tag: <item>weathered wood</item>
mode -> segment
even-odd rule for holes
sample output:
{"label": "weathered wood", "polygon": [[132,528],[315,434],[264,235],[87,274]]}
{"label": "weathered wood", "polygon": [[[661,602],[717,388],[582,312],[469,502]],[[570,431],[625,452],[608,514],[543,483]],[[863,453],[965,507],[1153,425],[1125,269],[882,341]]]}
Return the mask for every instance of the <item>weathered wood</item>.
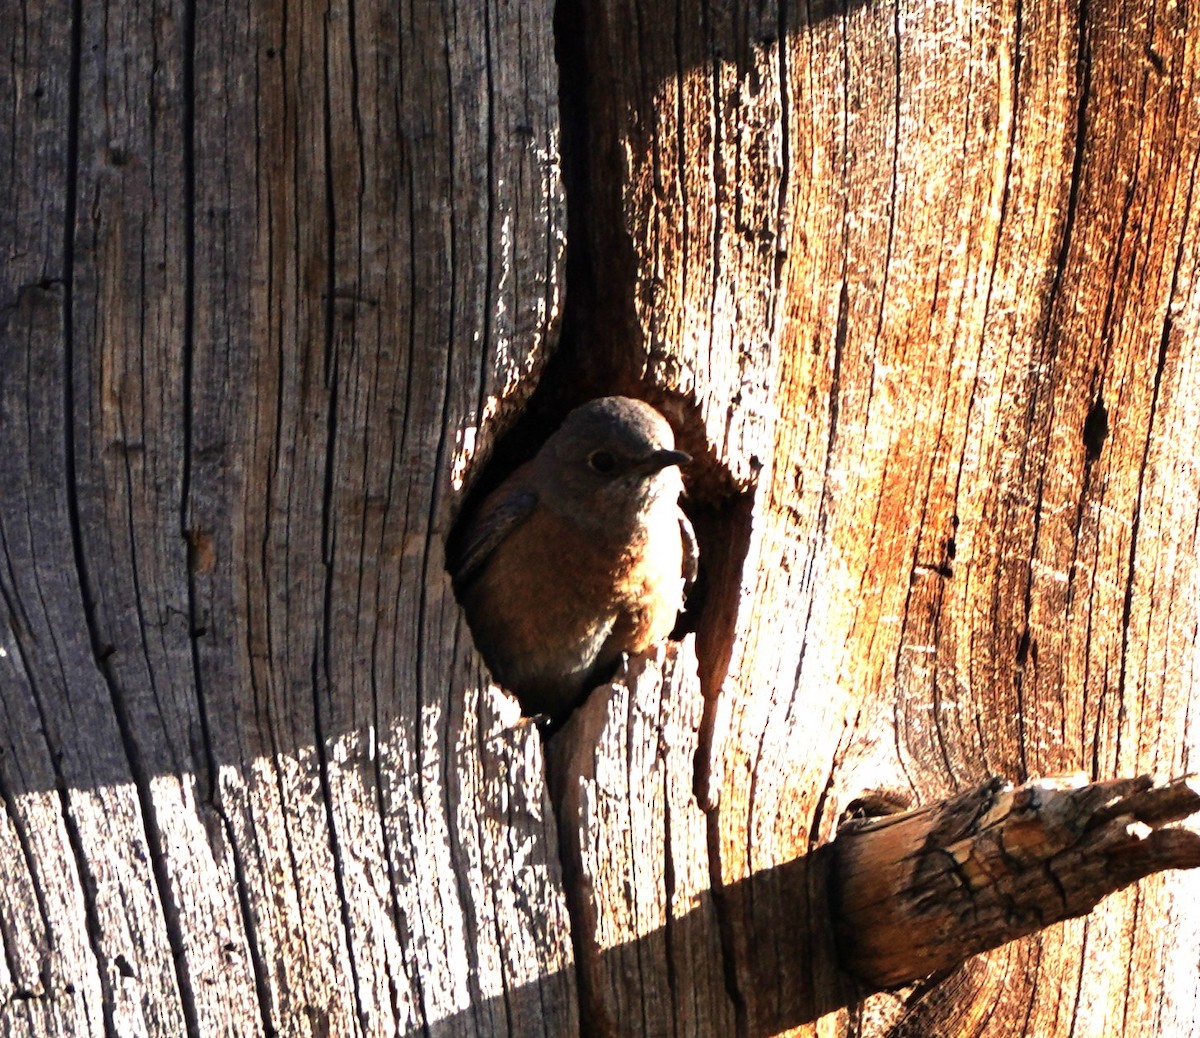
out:
{"label": "weathered wood", "polygon": [[[751,529],[744,565],[726,567],[699,622],[697,659],[710,699],[722,689],[725,719],[708,847],[715,884],[728,890],[802,857],[833,836],[839,813],[868,789],[896,790],[927,804],[997,774],[1016,778],[1081,769],[1096,779],[1151,770],[1182,773],[1194,746],[1196,553],[1200,490],[1193,463],[1200,345],[1200,231],[1194,203],[1200,112],[1191,102],[1200,52],[1195,22],[1182,7],[1042,0],[1016,8],[892,3],[706,7],[613,0],[578,5],[587,27],[588,257],[596,278],[584,338],[625,379],[653,395],[684,394],[681,423],[713,451],[693,476],[693,499],[717,517],[701,529],[701,550],[724,552],[738,530]],[[1200,937],[1194,876],[1151,881],[1107,900],[1093,915],[992,953],[950,994],[907,1007],[881,996],[867,1006],[870,1034],[910,1021],[915,1033],[1036,1034],[1191,1034],[1200,1004],[1188,951]],[[758,947],[777,907],[764,897],[717,900],[731,998],[746,1029],[789,1016]],[[751,521],[731,522],[730,475]]]}
{"label": "weathered wood", "polygon": [[[0,1029],[36,1035],[770,1033],[1183,1036],[1200,1016],[1196,878],[1148,879],[1089,915],[986,955],[913,1001],[880,994],[858,1009],[837,970],[825,882],[839,815],[870,789],[933,805],[991,775],[1184,773],[1195,747],[1200,311],[1198,32],[1193,11],[1121,0],[1027,0],[1016,6],[879,2],[700,5],[623,0],[474,5],[111,3],[1,6],[0,150]],[[548,747],[483,673],[442,568],[449,525],[554,353],[564,295],[558,108],[561,74],[572,238],[566,333],[541,400],[630,391],[661,405],[697,462],[688,477],[705,566],[695,634],[597,700]],[[551,803],[542,758],[566,760]]]}
{"label": "weathered wood", "polygon": [[555,800],[580,982],[581,1018],[585,1035],[734,1033],[734,1008],[725,989],[720,941],[706,856],[698,852],[706,840],[707,825],[692,793],[691,778],[702,700],[695,683],[695,663],[686,644],[665,659],[665,668],[647,659],[634,660],[610,685],[598,688],[549,744],[550,787]]}
{"label": "weathered wood", "polygon": [[167,1],[54,9],[4,6],[2,234],[0,284],[0,669],[3,916],[0,1031],[31,1034],[571,1034],[576,1018],[565,905],[536,732],[509,730],[468,645],[440,558],[460,478],[484,414],[519,404],[552,344],[561,297],[562,197],[557,168],[557,91],[549,4],[496,5],[268,4],[248,9]]}
{"label": "weathered wood", "polygon": [[1105,896],[1157,871],[1200,866],[1200,833],[1169,826],[1200,812],[1200,787],[1188,779],[1155,784],[1149,776],[1088,784],[1082,775],[1060,779],[1040,779],[1017,788],[996,781],[925,808],[880,819],[852,820],[841,828],[833,845],[834,916],[842,966],[874,988],[895,987],[955,968],[970,956],[1091,910]]}

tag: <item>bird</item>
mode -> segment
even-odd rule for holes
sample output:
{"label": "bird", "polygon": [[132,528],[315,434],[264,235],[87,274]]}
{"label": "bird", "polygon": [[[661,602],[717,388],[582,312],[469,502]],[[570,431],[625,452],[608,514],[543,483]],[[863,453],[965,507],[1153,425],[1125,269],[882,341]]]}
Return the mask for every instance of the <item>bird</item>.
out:
{"label": "bird", "polygon": [[648,652],[671,634],[697,572],[699,555],[693,527],[679,504],[683,489],[681,469],[693,459],[675,446],[674,434],[664,415],[642,400],[607,395],[575,407],[535,455],[500,484],[466,523],[450,560],[451,578],[479,651],[498,683],[516,696],[525,715],[560,724],[594,687],[611,677],[623,655]]}

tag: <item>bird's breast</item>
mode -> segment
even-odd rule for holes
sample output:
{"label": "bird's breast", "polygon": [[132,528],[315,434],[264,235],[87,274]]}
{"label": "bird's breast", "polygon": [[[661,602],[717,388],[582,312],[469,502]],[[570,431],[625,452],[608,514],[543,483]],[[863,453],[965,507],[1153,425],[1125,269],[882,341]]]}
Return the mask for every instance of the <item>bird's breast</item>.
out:
{"label": "bird's breast", "polygon": [[498,678],[515,692],[543,697],[543,690],[557,685],[572,695],[596,673],[615,662],[622,652],[643,652],[667,637],[674,624],[683,599],[683,552],[676,504],[654,509],[632,529],[615,536],[586,529],[547,508],[539,508],[500,544],[468,596],[467,604],[473,629]]}

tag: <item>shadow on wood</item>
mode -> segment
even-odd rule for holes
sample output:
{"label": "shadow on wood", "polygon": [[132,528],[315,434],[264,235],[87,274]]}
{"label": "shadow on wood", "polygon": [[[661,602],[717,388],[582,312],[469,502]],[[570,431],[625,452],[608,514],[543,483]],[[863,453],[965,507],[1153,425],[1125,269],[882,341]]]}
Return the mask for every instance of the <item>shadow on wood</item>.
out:
{"label": "shadow on wood", "polygon": [[[761,872],[726,888],[717,897],[719,914],[792,920],[785,930],[773,924],[768,939],[740,951],[751,957],[755,974],[763,980],[752,999],[737,1007],[739,1033],[755,1038],[765,1038],[856,1002],[866,991],[836,969],[823,891],[831,856],[827,846],[813,854]],[[670,922],[665,929],[598,952],[598,967],[608,976],[635,979],[646,970],[646,957],[660,955],[663,947],[680,946],[704,937],[709,926],[711,905],[703,904]],[[646,1033],[683,1033],[693,993],[685,982],[673,987],[666,1002],[643,1006],[640,1018],[628,1022],[606,1020],[585,1007],[581,1014],[580,1034],[587,1038],[607,1038]],[[541,1001],[543,980],[492,996],[496,1006],[470,1006],[455,1014],[406,1032],[406,1038],[444,1038],[475,1033],[478,1018],[499,1013],[515,1020],[536,1018]],[[745,932],[753,932],[751,921]]]}

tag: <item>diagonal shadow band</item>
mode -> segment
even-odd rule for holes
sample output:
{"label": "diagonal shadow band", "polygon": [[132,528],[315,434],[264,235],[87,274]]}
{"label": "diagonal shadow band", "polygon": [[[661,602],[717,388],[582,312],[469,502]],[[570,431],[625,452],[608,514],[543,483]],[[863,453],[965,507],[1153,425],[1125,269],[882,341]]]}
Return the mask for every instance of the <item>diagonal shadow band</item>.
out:
{"label": "diagonal shadow band", "polygon": [[[660,929],[598,952],[589,967],[606,978],[608,1005],[624,1005],[623,1019],[610,1019],[583,1005],[578,1033],[585,1038],[625,1038],[632,1035],[688,1033],[686,1025],[696,1001],[726,999],[728,1015],[735,1020],[734,1033],[745,1038],[764,1038],[816,1019],[861,999],[867,992],[857,981],[838,970],[825,890],[833,855],[829,844],[804,857],[756,873],[702,899],[693,909],[669,921],[670,939]],[[489,998],[490,1005],[473,1004],[452,1015],[406,1032],[406,1038],[445,1038],[486,1033],[479,1028],[484,1020],[539,1021],[544,989],[562,978],[542,977]],[[739,932],[763,936],[739,948],[727,948],[726,990],[696,992],[693,979],[667,961],[681,949],[711,939],[714,907],[710,899],[716,899],[721,917],[743,917]],[[650,995],[660,991],[662,977],[669,978],[667,999]]]}

